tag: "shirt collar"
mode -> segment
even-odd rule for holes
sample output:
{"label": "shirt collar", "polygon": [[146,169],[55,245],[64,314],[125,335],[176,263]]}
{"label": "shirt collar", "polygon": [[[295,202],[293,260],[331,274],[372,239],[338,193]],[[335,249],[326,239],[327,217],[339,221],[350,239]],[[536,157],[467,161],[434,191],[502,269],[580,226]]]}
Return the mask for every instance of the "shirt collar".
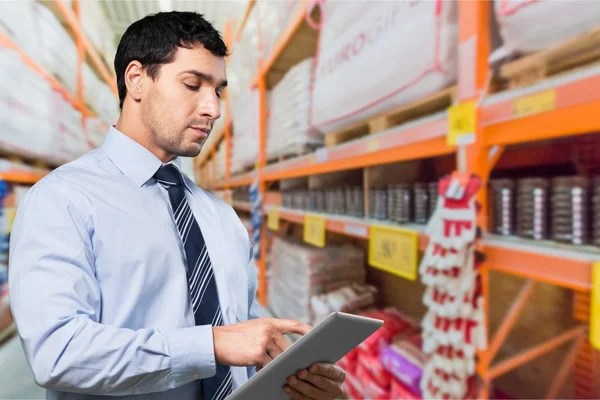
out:
{"label": "shirt collar", "polygon": [[[108,131],[100,147],[108,156],[122,173],[139,186],[143,186],[148,180],[152,178],[158,169],[163,165],[162,161],[146,148],[137,142],[115,128],[111,126]],[[169,162],[177,167],[181,173],[181,157],[177,157]],[[192,192],[186,181],[185,176],[182,174],[184,184],[189,191]]]}

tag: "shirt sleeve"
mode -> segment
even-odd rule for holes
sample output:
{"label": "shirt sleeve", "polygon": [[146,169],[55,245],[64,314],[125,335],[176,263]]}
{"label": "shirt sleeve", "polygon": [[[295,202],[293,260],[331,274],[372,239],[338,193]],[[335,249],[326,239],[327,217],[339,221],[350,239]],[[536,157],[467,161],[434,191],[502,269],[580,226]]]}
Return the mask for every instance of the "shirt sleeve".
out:
{"label": "shirt sleeve", "polygon": [[197,379],[212,377],[215,373],[214,347],[211,326],[199,326],[170,330],[148,329],[131,330],[101,324],[101,291],[95,276],[93,242],[93,226],[89,212],[82,212],[83,201],[76,207],[73,194],[63,187],[40,182],[28,192],[19,208],[12,230],[10,248],[9,285],[11,307],[22,343],[36,382],[41,386],[56,391],[111,395],[136,394],[169,390]]}

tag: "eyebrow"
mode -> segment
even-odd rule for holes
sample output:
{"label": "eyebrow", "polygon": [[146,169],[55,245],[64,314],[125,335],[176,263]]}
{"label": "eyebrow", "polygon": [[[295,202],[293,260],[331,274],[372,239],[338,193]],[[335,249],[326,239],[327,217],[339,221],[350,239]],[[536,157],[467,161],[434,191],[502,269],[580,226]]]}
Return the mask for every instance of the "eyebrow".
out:
{"label": "eyebrow", "polygon": [[[211,75],[200,72],[196,70],[186,70],[188,71],[183,71],[177,74],[177,76],[179,76],[185,74],[190,74],[195,76],[211,84],[214,84],[215,80],[215,78]],[[225,79],[217,86],[220,87],[227,87],[228,83]]]}

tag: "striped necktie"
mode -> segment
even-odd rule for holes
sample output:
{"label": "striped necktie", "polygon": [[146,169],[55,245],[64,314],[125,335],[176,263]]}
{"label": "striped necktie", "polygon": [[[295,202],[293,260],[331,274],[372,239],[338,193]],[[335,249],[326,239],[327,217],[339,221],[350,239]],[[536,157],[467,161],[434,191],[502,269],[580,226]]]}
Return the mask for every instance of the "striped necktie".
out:
{"label": "striped necktie", "polygon": [[[187,264],[187,273],[190,298],[196,325],[207,325],[220,326],[224,323],[212,266],[201,230],[185,197],[185,188],[183,184],[182,176],[178,169],[171,163],[160,167],[154,177],[168,192],[175,222],[184,247]],[[215,376],[202,380],[202,400],[222,400],[232,392],[232,377],[230,367],[217,363]]]}

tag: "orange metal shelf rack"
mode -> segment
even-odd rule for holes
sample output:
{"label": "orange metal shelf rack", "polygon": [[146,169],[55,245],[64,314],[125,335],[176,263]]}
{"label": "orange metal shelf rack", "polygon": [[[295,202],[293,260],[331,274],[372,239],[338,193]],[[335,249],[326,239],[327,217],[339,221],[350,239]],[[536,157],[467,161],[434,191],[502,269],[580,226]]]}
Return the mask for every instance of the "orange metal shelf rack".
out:
{"label": "orange metal shelf rack", "polygon": [[[309,9],[309,1],[294,15],[271,54],[259,63],[259,73],[254,82],[261,94],[259,156],[257,167],[253,172],[230,179],[228,170],[226,181],[217,183],[215,188],[226,189],[249,184],[258,179],[260,191],[264,196],[267,182],[436,156],[456,152],[459,170],[478,174],[483,180],[483,188],[477,195],[482,208],[480,225],[486,230],[488,210],[487,185],[491,172],[504,150],[504,146],[573,136],[600,130],[600,119],[596,118],[600,105],[600,67],[592,67],[544,80],[525,89],[511,90],[492,95],[486,93],[490,70],[488,60],[490,52],[490,2],[461,0],[459,4],[459,41],[458,102],[475,100],[477,104],[477,123],[472,144],[455,148],[446,146],[445,136],[448,123],[446,115],[434,116],[394,128],[376,135],[364,137],[338,146],[320,149],[316,153],[266,166],[265,152],[266,136],[266,77],[301,25]],[[491,391],[492,380],[565,343],[574,342],[548,393],[554,396],[563,384],[570,368],[576,369],[578,376],[596,375],[597,357],[591,354],[589,345],[583,346],[588,328],[577,327],[511,358],[491,366],[498,350],[508,335],[531,293],[536,281],[545,282],[587,294],[592,288],[591,273],[594,262],[600,260],[600,253],[562,246],[541,244],[526,240],[485,235],[482,249],[487,259],[481,267],[486,322],[489,314],[489,269],[523,277],[527,282],[491,341],[488,349],[479,353],[478,371],[483,383],[479,398],[487,398]],[[371,225],[379,222],[326,215],[326,230],[366,240]],[[546,94],[553,99],[547,108],[527,111],[517,105],[541,94]],[[259,275],[259,300],[266,305],[266,256],[264,251],[258,263]],[[302,225],[307,213],[279,208],[279,219]],[[419,249],[424,250],[428,240],[421,227],[401,226],[419,231]],[[577,394],[598,395],[586,389],[584,382],[576,379]],[[262,227],[261,248],[266,249],[266,226]],[[247,211],[248,204],[233,203],[234,208]],[[265,209],[279,206],[279,204],[265,204]]]}
{"label": "orange metal shelf rack", "polygon": [[[83,93],[83,67],[86,51],[90,57],[101,76],[117,96],[116,81],[115,77],[111,75],[93,46],[86,37],[80,22],[80,0],[73,0],[73,11],[60,0],[54,0],[45,4],[54,12],[60,13],[72,30],[78,50],[78,80],[77,95],[70,93],[60,81],[38,64],[27,54],[10,38],[5,34],[0,32],[0,47],[6,47],[16,52],[26,65],[48,82],[54,90],[58,91],[71,105],[82,113],[83,118],[94,117],[94,112],[86,105]],[[28,184],[34,184],[47,174],[15,170],[0,173],[0,178],[9,182]]]}

